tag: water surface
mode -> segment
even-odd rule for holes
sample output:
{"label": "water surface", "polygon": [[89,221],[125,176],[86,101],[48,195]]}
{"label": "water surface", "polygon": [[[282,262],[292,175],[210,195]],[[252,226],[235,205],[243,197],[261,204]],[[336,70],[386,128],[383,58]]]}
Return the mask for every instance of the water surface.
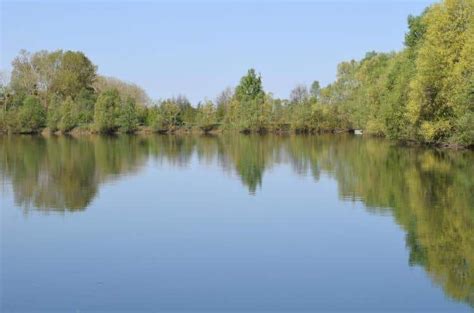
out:
{"label": "water surface", "polygon": [[329,136],[221,136],[217,137],[135,136],[73,138],[0,137],[1,219],[1,310],[6,311],[172,311],[176,310],[257,311],[353,311],[425,311],[470,312],[474,306],[474,153],[400,147],[385,140],[333,135]]}

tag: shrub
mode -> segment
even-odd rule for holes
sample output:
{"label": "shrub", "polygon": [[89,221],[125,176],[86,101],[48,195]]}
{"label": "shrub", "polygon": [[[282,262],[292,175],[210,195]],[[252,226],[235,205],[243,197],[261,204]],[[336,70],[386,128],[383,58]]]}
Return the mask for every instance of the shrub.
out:
{"label": "shrub", "polygon": [[49,103],[48,108],[46,126],[53,132],[58,130],[59,129],[59,125],[61,118],[61,103],[59,99],[53,98],[52,98]]}
{"label": "shrub", "polygon": [[456,132],[454,138],[456,142],[463,145],[470,146],[474,145],[474,112],[468,112],[460,118],[457,122]]}
{"label": "shrub", "polygon": [[38,99],[33,96],[29,96],[24,99],[23,103],[18,112],[18,116],[20,129],[20,132],[27,132],[25,133],[34,132],[38,132],[41,128],[45,126],[46,120],[46,114],[45,110]]}
{"label": "shrub", "polygon": [[114,89],[106,91],[100,94],[95,105],[94,114],[94,126],[95,130],[101,133],[109,133],[114,131],[117,129],[116,118],[117,112],[116,112],[119,108],[120,103],[120,99],[118,91]]}
{"label": "shrub", "polygon": [[60,116],[61,116],[59,124],[59,130],[63,132],[68,132],[78,125],[78,115],[77,108],[75,108],[75,104],[73,100],[69,97],[61,104],[60,112]]}
{"label": "shrub", "polygon": [[123,132],[130,133],[136,130],[138,125],[138,119],[136,107],[134,100],[130,98],[125,101],[121,107],[120,112],[118,119],[118,125]]}

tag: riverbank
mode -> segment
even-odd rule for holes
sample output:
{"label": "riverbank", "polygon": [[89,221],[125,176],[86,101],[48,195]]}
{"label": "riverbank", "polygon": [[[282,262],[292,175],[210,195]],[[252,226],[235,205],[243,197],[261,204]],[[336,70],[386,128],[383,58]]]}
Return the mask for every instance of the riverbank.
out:
{"label": "riverbank", "polygon": [[229,129],[217,128],[208,129],[204,130],[198,127],[181,127],[170,129],[155,129],[145,126],[140,126],[133,131],[125,132],[118,129],[114,131],[103,133],[98,132],[91,126],[83,126],[74,128],[68,132],[56,131],[52,131],[47,127],[34,132],[18,132],[0,131],[0,136],[40,136],[44,137],[61,136],[79,137],[96,136],[109,136],[130,135],[134,136],[153,135],[160,135],[183,136],[192,135],[201,136],[210,135],[217,136],[235,133],[235,134],[263,136],[267,135],[286,136],[314,136],[326,134],[340,135],[347,134],[355,136],[376,138],[382,138],[395,143],[400,146],[415,147],[423,147],[454,150],[469,150],[474,151],[474,145],[468,146],[455,143],[443,142],[424,142],[413,140],[394,140],[378,135],[365,132],[361,133],[350,129],[337,129],[313,131],[299,131],[287,129],[277,129],[271,130],[265,129],[257,131],[241,131]]}

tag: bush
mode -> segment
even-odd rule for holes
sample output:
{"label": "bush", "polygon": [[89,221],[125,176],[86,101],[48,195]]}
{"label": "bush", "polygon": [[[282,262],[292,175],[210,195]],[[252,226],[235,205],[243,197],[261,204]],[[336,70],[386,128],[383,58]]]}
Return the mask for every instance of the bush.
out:
{"label": "bush", "polygon": [[181,112],[180,108],[177,104],[169,100],[162,103],[159,109],[160,111],[161,120],[162,128],[168,130],[173,130],[184,124],[181,117]]}
{"label": "bush", "polygon": [[148,110],[146,118],[146,125],[151,128],[155,131],[159,131],[163,130],[163,119],[161,115],[158,107],[154,106]]}
{"label": "bush", "polygon": [[457,123],[456,132],[454,136],[454,140],[458,143],[463,145],[470,146],[474,145],[474,112],[468,112],[460,118]]}
{"label": "bush", "polygon": [[139,125],[146,125],[147,121],[148,113],[148,109],[146,106],[142,105],[138,105],[136,108],[137,112],[137,116]]}
{"label": "bush", "polygon": [[138,125],[138,119],[136,107],[135,103],[132,98],[128,98],[122,105],[118,119],[118,125],[123,132],[130,133],[136,130]]}
{"label": "bush", "polygon": [[384,136],[386,132],[385,130],[385,126],[383,122],[377,119],[371,119],[367,121],[366,129],[365,130],[367,134],[371,134],[377,136]]}
{"label": "bush", "polygon": [[63,132],[68,132],[78,125],[78,115],[77,108],[75,108],[75,104],[73,100],[69,97],[61,104],[60,112],[60,116],[61,116],[59,124],[59,130]]}
{"label": "bush", "polygon": [[18,112],[18,116],[20,129],[20,132],[30,133],[31,132],[38,132],[41,128],[45,126],[46,120],[46,114],[45,110],[38,99],[33,96],[27,96],[24,101]]}
{"label": "bush", "polygon": [[7,123],[7,111],[2,109],[1,111],[0,109],[0,132],[6,132],[8,130]]}
{"label": "bush", "polygon": [[199,107],[197,111],[197,115],[196,119],[197,125],[200,129],[206,132],[212,130],[216,126],[217,120],[216,108],[211,101],[206,101],[203,105]]}
{"label": "bush", "polygon": [[95,130],[101,133],[109,133],[114,131],[117,129],[116,118],[120,103],[120,99],[119,94],[117,90],[109,90],[100,94],[95,105],[94,116],[94,126]]}
{"label": "bush", "polygon": [[59,99],[53,98],[52,98],[48,106],[47,119],[46,124],[50,131],[54,132],[58,130],[59,129],[59,125],[61,118],[61,103]]}
{"label": "bush", "polygon": [[82,89],[78,96],[74,99],[77,116],[77,123],[83,125],[92,123],[94,118],[94,108],[96,100],[96,96],[93,90],[86,89]]}

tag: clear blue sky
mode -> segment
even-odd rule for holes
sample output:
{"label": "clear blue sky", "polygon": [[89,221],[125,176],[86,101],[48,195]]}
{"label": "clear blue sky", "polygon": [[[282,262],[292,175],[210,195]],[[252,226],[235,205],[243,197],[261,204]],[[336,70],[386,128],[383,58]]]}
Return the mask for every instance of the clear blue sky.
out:
{"label": "clear blue sky", "polygon": [[280,97],[287,97],[291,89],[297,84],[318,80],[324,85],[335,79],[336,67],[340,61],[363,57],[366,52],[371,50],[382,51],[398,50],[402,47],[404,34],[407,28],[406,19],[409,14],[418,14],[433,1],[310,1],[302,2],[262,1],[257,4],[249,1],[219,2],[156,2],[77,2],[68,3],[39,1],[35,2],[10,2],[1,0],[1,69],[10,72],[10,63],[21,48],[31,51],[63,49],[82,50],[97,65],[100,73],[136,83],[141,86],[155,99],[184,93],[194,103],[206,97],[212,99],[226,86],[235,86],[248,68],[253,67],[262,74],[265,89]]}

